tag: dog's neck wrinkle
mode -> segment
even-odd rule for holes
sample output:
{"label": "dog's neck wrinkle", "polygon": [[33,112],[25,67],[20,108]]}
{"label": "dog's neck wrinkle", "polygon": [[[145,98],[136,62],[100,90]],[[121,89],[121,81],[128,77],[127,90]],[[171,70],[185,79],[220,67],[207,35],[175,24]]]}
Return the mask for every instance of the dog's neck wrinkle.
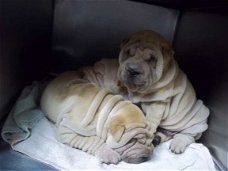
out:
{"label": "dog's neck wrinkle", "polygon": [[91,123],[94,119],[93,119],[97,112],[100,107],[101,103],[105,97],[109,95],[110,93],[110,92],[106,90],[102,90],[98,92],[93,100],[93,101],[88,110],[86,113],[85,117],[84,118],[81,122],[80,125],[83,127],[85,127]]}
{"label": "dog's neck wrinkle", "polygon": [[100,111],[99,113],[98,111],[98,117],[96,131],[98,136],[102,137],[102,134],[104,134],[105,137],[107,135],[102,132],[106,129],[104,129],[105,123],[106,123],[108,118],[113,112],[119,102],[123,100],[123,97],[119,95],[112,95],[106,102],[102,107]]}
{"label": "dog's neck wrinkle", "polygon": [[173,60],[171,65],[165,70],[160,79],[156,81],[156,82],[152,84],[151,89],[150,87],[149,92],[156,92],[157,90],[167,86],[169,84],[174,81],[176,76],[177,76],[179,68],[178,67],[177,63]]}
{"label": "dog's neck wrinkle", "polygon": [[112,94],[109,94],[105,96],[100,105],[98,109],[97,108],[98,114],[99,116],[99,112],[100,113],[102,109],[113,96]]}

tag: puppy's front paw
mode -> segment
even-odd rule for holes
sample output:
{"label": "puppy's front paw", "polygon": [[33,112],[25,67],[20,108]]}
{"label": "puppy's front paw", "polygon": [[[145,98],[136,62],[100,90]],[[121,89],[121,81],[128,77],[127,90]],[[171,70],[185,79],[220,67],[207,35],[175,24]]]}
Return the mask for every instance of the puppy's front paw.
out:
{"label": "puppy's front paw", "polygon": [[170,147],[169,147],[171,151],[172,152],[178,154],[183,153],[185,150],[187,146],[186,142],[184,140],[180,139],[173,139],[171,142]]}
{"label": "puppy's front paw", "polygon": [[110,148],[106,146],[105,146],[103,147],[102,147],[97,151],[95,155],[97,156],[102,163],[111,164],[117,164],[121,159],[120,155],[117,152]]}
{"label": "puppy's front paw", "polygon": [[184,152],[187,146],[194,142],[194,138],[189,135],[180,134],[176,134],[170,144],[170,147],[169,147],[171,151],[172,152],[176,154],[179,154]]}

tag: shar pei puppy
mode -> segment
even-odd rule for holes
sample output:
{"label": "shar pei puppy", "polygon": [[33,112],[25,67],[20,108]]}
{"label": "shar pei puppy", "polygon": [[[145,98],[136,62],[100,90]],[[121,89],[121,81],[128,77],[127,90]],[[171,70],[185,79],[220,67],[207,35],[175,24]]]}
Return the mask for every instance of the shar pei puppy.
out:
{"label": "shar pei puppy", "polygon": [[148,160],[153,150],[153,146],[151,146],[152,137],[153,137],[149,126],[144,115],[140,109],[129,101],[124,100],[121,95],[113,95],[109,90],[101,88],[94,84],[79,78],[76,72],[72,71],[61,74],[48,84],[48,85],[45,89],[41,98],[41,108],[45,114],[52,122],[56,123],[57,129],[57,137],[60,142],[89,153],[98,157],[100,161],[108,164],[111,163],[115,164],[122,160],[129,163],[140,163]]}
{"label": "shar pei puppy", "polygon": [[208,128],[207,119],[209,115],[209,111],[202,101],[197,99],[194,89],[184,72],[179,68],[177,63],[174,59],[174,52],[169,42],[160,35],[152,31],[141,31],[130,35],[122,41],[119,55],[119,59],[103,59],[95,64],[94,66],[83,68],[78,71],[81,75],[81,77],[97,84],[101,87],[109,88],[111,91],[117,94],[122,94],[125,98],[138,105],[144,112],[150,124],[152,133],[157,133],[153,142],[165,141],[171,138],[173,138],[170,144],[171,151],[175,153],[181,153],[185,151],[186,147],[196,140],[200,138],[201,134]]}

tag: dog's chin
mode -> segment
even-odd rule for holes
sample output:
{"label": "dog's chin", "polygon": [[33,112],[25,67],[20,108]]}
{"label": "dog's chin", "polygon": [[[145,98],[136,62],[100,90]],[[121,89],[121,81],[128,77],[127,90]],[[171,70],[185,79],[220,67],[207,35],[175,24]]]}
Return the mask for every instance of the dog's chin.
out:
{"label": "dog's chin", "polygon": [[133,83],[129,82],[126,82],[124,83],[125,85],[128,89],[129,90],[132,92],[137,92],[141,87],[141,85],[137,85]]}
{"label": "dog's chin", "polygon": [[124,84],[126,88],[127,86],[128,91],[133,92],[141,92],[145,90],[147,86],[147,82],[145,81],[140,82],[136,82],[126,79],[127,80],[123,80],[123,84]]}
{"label": "dog's chin", "polygon": [[129,76],[127,72],[128,71],[122,70],[120,70],[118,75],[119,79],[122,84],[123,85],[127,88],[129,92],[135,92],[142,93],[146,91],[147,91],[147,90],[150,86],[151,80],[150,82],[151,78],[149,80],[148,75],[149,74],[144,75],[146,74],[141,74],[137,76]]}

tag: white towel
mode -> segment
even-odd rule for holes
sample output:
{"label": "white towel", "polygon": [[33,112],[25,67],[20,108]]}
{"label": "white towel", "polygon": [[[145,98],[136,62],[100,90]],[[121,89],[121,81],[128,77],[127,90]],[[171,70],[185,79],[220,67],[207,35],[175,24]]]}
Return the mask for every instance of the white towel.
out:
{"label": "white towel", "polygon": [[95,157],[91,155],[76,149],[74,149],[57,141],[55,138],[56,137],[55,130],[55,125],[49,122],[46,118],[42,118],[36,126],[32,129],[31,136],[27,139],[13,146],[13,149],[22,153],[26,154],[31,157],[54,167],[61,170],[89,169],[95,169],[104,170],[117,169],[126,170],[130,169],[141,170],[215,170],[214,164],[211,156],[208,150],[204,145],[197,143],[191,144],[183,154],[174,154],[170,152],[168,148],[170,141],[163,143],[155,148],[154,152],[151,156],[150,160],[144,163],[138,164],[129,164],[121,161],[118,165],[109,165],[101,163]]}
{"label": "white towel", "polygon": [[204,145],[197,143],[191,144],[183,154],[179,154],[177,155],[170,152],[168,148],[170,141],[161,144],[155,148],[150,160],[144,163],[138,164],[129,164],[121,161],[118,165],[109,164],[111,165],[100,163],[94,156],[68,146],[61,143],[56,140],[56,129],[55,125],[45,118],[43,113],[39,110],[37,101],[39,100],[40,89],[41,85],[35,82],[34,84],[25,88],[16,103],[14,108],[11,112],[6,121],[2,130],[2,136],[4,140],[11,144],[11,147],[15,150],[25,154],[31,157],[61,170],[95,169],[104,170],[118,169],[125,170],[202,170],[216,170],[211,156],[208,150]]}

